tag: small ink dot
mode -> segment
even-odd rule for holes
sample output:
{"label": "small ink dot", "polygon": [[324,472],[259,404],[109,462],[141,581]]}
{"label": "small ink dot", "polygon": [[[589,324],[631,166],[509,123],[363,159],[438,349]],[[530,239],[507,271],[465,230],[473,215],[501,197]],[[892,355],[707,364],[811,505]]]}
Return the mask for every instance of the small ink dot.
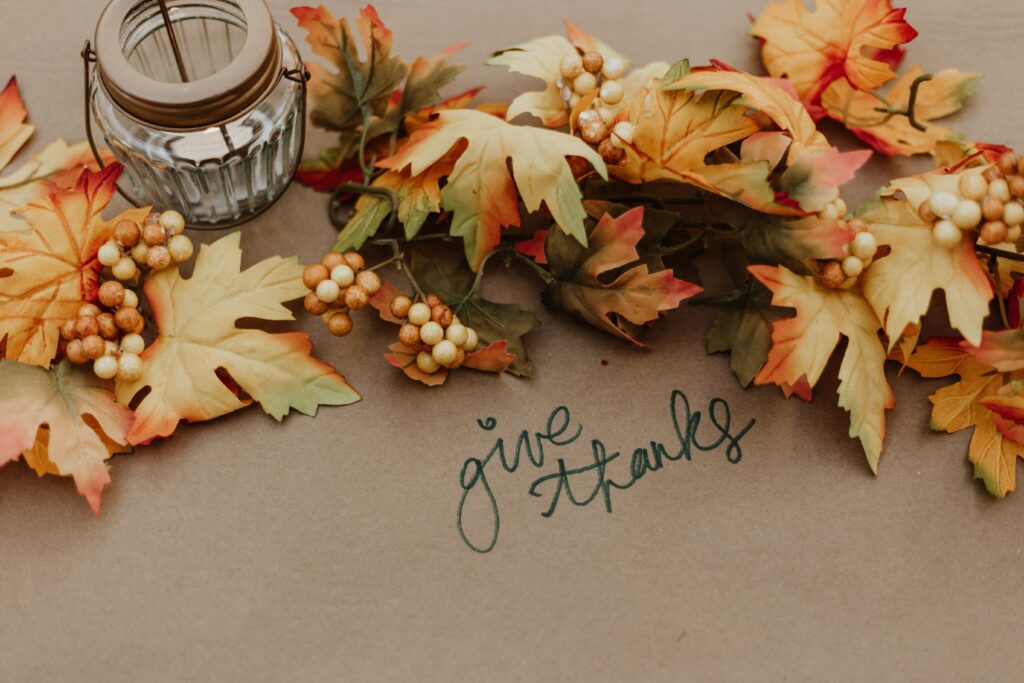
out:
{"label": "small ink dot", "polygon": [[609,364],[608,360],[604,359],[603,358],[600,362],[602,366],[608,366]]}

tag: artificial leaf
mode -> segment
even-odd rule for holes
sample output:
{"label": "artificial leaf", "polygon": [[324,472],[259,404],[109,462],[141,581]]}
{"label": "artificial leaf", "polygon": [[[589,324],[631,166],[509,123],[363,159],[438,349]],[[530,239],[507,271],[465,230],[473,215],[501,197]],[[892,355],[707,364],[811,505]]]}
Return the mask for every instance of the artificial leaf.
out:
{"label": "artificial leaf", "polygon": [[681,301],[702,291],[700,287],[674,277],[670,269],[651,274],[646,264],[635,265],[616,275],[620,269],[638,261],[637,245],[644,236],[643,207],[637,207],[615,218],[607,214],[594,226],[588,237],[588,246],[584,247],[556,231],[551,231],[545,249],[553,278],[541,295],[548,306],[577,315],[593,326],[641,346],[645,346],[623,329],[623,323],[642,325],[657,320],[662,312],[677,308]]}
{"label": "artificial leaf", "polygon": [[111,482],[105,463],[113,451],[107,445],[113,441],[116,450],[127,443],[127,434],[133,422],[132,412],[116,404],[109,388],[88,369],[76,368],[66,361],[50,371],[16,362],[0,361],[0,466],[24,455],[36,469],[73,477],[78,491],[98,515],[103,488]]}
{"label": "artificial leaf", "polygon": [[312,357],[309,336],[300,332],[274,334],[259,330],[235,326],[242,318],[278,321],[295,320],[290,310],[282,304],[309,293],[301,281],[302,269],[295,259],[272,257],[241,271],[240,233],[233,233],[200,249],[191,278],[185,279],[175,266],[147,277],[144,290],[153,310],[159,336],[143,353],[144,372],[136,382],[117,383],[117,400],[127,406],[143,389],[150,388],[136,408],[136,421],[127,439],[134,445],[172,434],[181,420],[194,422],[212,419],[244,407],[248,403],[230,390],[217,374],[220,369],[278,421],[292,409],[314,416],[319,405],[347,405],[360,399],[332,367]]}
{"label": "artificial leaf", "polygon": [[859,438],[872,471],[876,474],[885,436],[885,410],[893,408],[895,400],[886,378],[884,368],[886,352],[877,334],[881,326],[874,312],[857,289],[826,289],[810,276],[798,276],[784,267],[750,266],[751,273],[773,292],[772,305],[796,309],[796,316],[775,321],[772,337],[773,344],[765,365],[754,380],[756,384],[772,383],[791,388],[805,382],[810,389],[816,385],[842,336],[848,339],[839,371],[839,406],[850,412],[850,438]]}
{"label": "artificial leaf", "polygon": [[498,303],[487,300],[474,287],[475,278],[472,272],[462,264],[451,270],[445,270],[438,262],[415,255],[411,264],[416,279],[426,291],[438,294],[451,308],[464,324],[473,328],[477,333],[482,343],[491,346],[500,341],[507,342],[506,352],[516,358],[507,369],[514,375],[528,377],[532,375],[533,368],[525,349],[523,337],[540,324],[537,317],[531,312],[511,303]]}
{"label": "artificial leaf", "polygon": [[788,310],[771,305],[772,293],[757,281],[724,304],[726,308],[715,320],[705,339],[706,352],[710,354],[730,352],[730,367],[744,388],[750,384],[765,365],[772,343],[773,323],[789,315]]}
{"label": "artificial leaf", "polygon": [[[0,232],[27,230],[27,224],[12,214],[15,210],[30,203],[46,199],[53,183],[66,188],[72,186],[85,168],[98,169],[88,143],[82,142],[70,147],[64,140],[58,139],[48,145],[16,171],[0,178]],[[12,77],[0,95],[0,172],[3,170],[34,132],[34,126],[24,123],[28,113],[18,91],[16,79]],[[105,164],[113,163],[113,158],[107,149],[100,152]]]}
{"label": "artificial leaf", "polygon": [[362,182],[363,174],[358,162],[338,147],[332,147],[321,151],[315,159],[302,160],[296,172],[296,180],[301,183],[319,192],[331,192],[343,184]]}
{"label": "artificial leaf", "polygon": [[101,213],[113,196],[120,165],[115,164],[98,173],[84,171],[73,188],[67,189],[54,185],[46,200],[23,207],[16,212],[28,221],[29,230],[17,232],[0,232],[0,344],[5,343],[5,358],[48,368],[57,351],[60,325],[75,316],[81,303],[95,296],[97,275],[100,267],[96,259],[97,250],[112,234],[116,221],[126,218],[142,223],[148,208],[129,210],[108,221],[102,218]]}
{"label": "artificial leaf", "polygon": [[910,156],[915,154],[934,153],[938,143],[959,137],[953,130],[930,123],[959,111],[967,99],[971,97],[981,75],[946,69],[935,74],[932,80],[922,83],[919,87],[914,111],[917,121],[927,126],[924,131],[913,128],[908,117],[900,115],[889,115],[876,109],[883,108],[905,111],[909,103],[912,84],[924,71],[916,66],[900,76],[884,94],[856,90],[845,78],[834,81],[822,95],[822,104],[830,117],[842,123],[852,132],[879,152],[891,156]]}
{"label": "artificial leaf", "polygon": [[899,45],[913,40],[918,34],[904,19],[905,9],[891,7],[891,0],[815,0],[813,11],[807,9],[804,0],[783,0],[770,3],[751,28],[751,34],[760,39],[762,59],[769,74],[777,78],[787,78],[792,81],[801,99],[816,102],[823,90],[834,80],[844,77],[860,90],[869,90],[879,87],[895,77],[893,70],[893,52]]}
{"label": "artificial leaf", "polygon": [[[391,353],[385,354],[385,358],[395,367],[401,369],[406,376],[429,386],[439,386],[445,382],[448,376],[448,369],[443,367],[433,374],[424,373],[416,364],[417,351],[400,343],[395,343],[388,346]],[[508,343],[504,340],[500,340],[467,355],[463,367],[498,374],[506,371],[515,360],[515,356],[507,352]]]}
{"label": "artificial leaf", "polygon": [[[951,250],[941,246],[932,238],[933,225],[919,217],[918,208],[935,191],[957,192],[960,174],[931,173],[895,181],[883,193],[883,197],[863,207],[858,214],[870,227],[879,244],[890,247],[890,253],[876,260],[861,278],[865,295],[884,324],[890,345],[894,345],[907,325],[917,325],[928,309],[934,290],[944,290],[950,324],[975,346],[981,341],[982,325],[993,297],[992,287],[972,245],[972,240],[966,238]],[[981,169],[971,169],[963,173],[980,173]],[[892,197],[899,191],[906,199]]]}
{"label": "artificial leaf", "polygon": [[905,364],[927,378],[939,378],[959,376],[959,381],[937,391],[929,397],[933,406],[930,425],[933,430],[951,433],[974,427],[968,451],[970,461],[974,464],[976,478],[982,479],[991,494],[1000,497],[1015,489],[1016,458],[1024,456],[1024,448],[1003,436],[996,422],[997,415],[984,407],[985,400],[997,395],[1008,379],[1007,375],[1001,374],[993,367],[980,361],[956,339],[933,339],[918,348]]}
{"label": "artificial leaf", "polygon": [[499,118],[474,110],[441,111],[438,118],[417,130],[397,155],[377,165],[396,171],[409,170],[412,176],[419,176],[446,156],[464,140],[466,147],[457,160],[442,192],[442,208],[453,212],[451,235],[464,238],[467,259],[475,271],[500,241],[502,228],[521,224],[517,188],[527,211],[534,212],[544,204],[562,231],[585,244],[584,217],[581,194],[565,156],[579,156],[588,160],[602,177],[608,176],[604,162],[594,150],[580,139],[560,132],[509,124]]}

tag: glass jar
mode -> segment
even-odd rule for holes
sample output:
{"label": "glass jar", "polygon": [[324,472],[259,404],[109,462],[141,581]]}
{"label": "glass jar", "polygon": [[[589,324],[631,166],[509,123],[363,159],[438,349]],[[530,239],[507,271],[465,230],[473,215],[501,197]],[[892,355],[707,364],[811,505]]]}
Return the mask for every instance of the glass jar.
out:
{"label": "glass jar", "polygon": [[124,168],[125,193],[135,202],[180,210],[192,226],[220,227],[246,220],[269,206],[289,184],[302,154],[305,107],[302,62],[295,44],[274,21],[263,0],[111,0],[101,16],[95,33],[95,60],[88,106],[107,146]]}

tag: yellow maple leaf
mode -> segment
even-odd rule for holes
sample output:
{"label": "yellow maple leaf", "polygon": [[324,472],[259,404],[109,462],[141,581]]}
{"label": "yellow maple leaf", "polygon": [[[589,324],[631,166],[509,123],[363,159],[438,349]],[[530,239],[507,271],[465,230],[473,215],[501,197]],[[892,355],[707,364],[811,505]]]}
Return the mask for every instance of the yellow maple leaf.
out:
{"label": "yellow maple leaf", "polygon": [[127,433],[133,419],[131,411],[115,403],[113,395],[104,381],[100,380],[88,369],[74,367],[67,361],[49,371],[13,361],[0,361],[0,466],[21,456],[40,474],[51,473],[73,477],[79,493],[86,498],[93,510],[98,514],[102,490],[111,480],[104,461],[127,444]]}
{"label": "yellow maple leaf", "polygon": [[773,322],[772,345],[766,363],[755,379],[756,384],[774,383],[785,389],[806,383],[811,389],[817,384],[842,335],[849,340],[839,370],[839,405],[850,413],[850,438],[859,438],[872,471],[876,473],[885,438],[885,410],[894,408],[895,400],[884,371],[886,353],[878,334],[881,324],[858,289],[826,289],[810,276],[798,276],[784,267],[750,266],[749,271],[773,292],[772,305],[796,309],[795,317],[777,320]]}
{"label": "yellow maple leaf", "polygon": [[891,67],[894,48],[915,38],[918,34],[904,19],[905,9],[893,8],[890,0],[815,0],[813,12],[807,9],[803,0],[784,0],[770,3],[751,28],[751,34],[762,41],[762,59],[770,76],[792,80],[800,97],[814,103],[825,88],[834,80],[845,76],[857,89],[870,90],[879,87],[896,76]]}
{"label": "yellow maple leaf", "polygon": [[271,257],[241,271],[240,233],[234,233],[201,248],[191,277],[186,280],[175,266],[147,277],[144,290],[153,310],[160,336],[143,352],[143,375],[135,382],[116,384],[118,401],[127,406],[143,389],[150,388],[136,409],[136,421],[128,435],[129,443],[138,444],[172,434],[181,420],[196,421],[209,420],[239,409],[249,404],[234,393],[217,372],[221,370],[278,421],[292,409],[314,416],[319,405],[347,405],[360,398],[331,366],[312,357],[309,336],[300,332],[273,334],[257,329],[241,329],[235,325],[240,319],[295,320],[291,312],[283,303],[308,294],[301,278],[303,269],[294,258]]}
{"label": "yellow maple leaf", "polygon": [[840,79],[832,83],[823,93],[821,102],[830,117],[842,123],[852,132],[882,154],[893,156],[908,156],[924,153],[935,153],[937,143],[959,137],[953,130],[930,123],[959,111],[966,100],[972,95],[980,75],[948,69],[936,73],[930,81],[923,82],[919,87],[914,110],[916,120],[922,124],[928,124],[923,131],[913,127],[906,116],[899,115],[893,116],[876,110],[881,107],[904,111],[908,107],[912,83],[924,73],[920,67],[914,66],[898,78],[884,94],[856,90],[847,79]]}
{"label": "yellow maple leaf", "polygon": [[503,227],[518,226],[521,218],[516,189],[527,210],[533,212],[546,205],[558,227],[582,243],[586,242],[582,196],[565,156],[578,156],[587,159],[602,177],[607,177],[606,165],[595,150],[578,138],[560,132],[510,124],[496,117],[474,110],[441,111],[437,119],[419,128],[395,156],[377,165],[395,171],[408,170],[412,177],[420,176],[445,157],[458,145],[465,144],[465,149],[458,158],[441,193],[443,209],[453,212],[451,235],[463,237],[467,259],[475,271],[483,259],[500,241],[500,232]]}
{"label": "yellow maple leaf", "polygon": [[120,165],[115,164],[98,173],[84,171],[73,189],[66,189],[53,185],[47,199],[19,209],[17,214],[27,219],[30,230],[18,232],[0,232],[0,345],[6,340],[4,358],[48,368],[57,351],[60,325],[75,316],[81,303],[94,297],[99,266],[96,257],[99,247],[111,237],[115,223],[125,217],[140,223],[149,209],[143,208],[126,211],[110,220],[104,220],[100,214],[113,196]]}
{"label": "yellow maple leaf", "polygon": [[929,397],[932,404],[931,426],[933,430],[951,433],[974,427],[968,453],[970,461],[974,464],[976,478],[982,479],[991,494],[1001,498],[1015,489],[1015,471],[1017,457],[1024,457],[1024,446],[1004,437],[996,423],[996,415],[982,405],[983,400],[996,395],[1011,376],[999,372],[993,367],[979,361],[957,339],[933,339],[918,348],[906,364],[926,378],[939,378],[959,376],[959,381],[937,391]]}
{"label": "yellow maple leaf", "polygon": [[[859,214],[879,243],[890,248],[890,253],[875,260],[861,277],[865,295],[884,324],[891,345],[895,344],[907,325],[918,325],[929,307],[934,292],[941,289],[945,295],[950,324],[972,344],[980,344],[983,324],[993,293],[991,283],[972,246],[975,241],[968,235],[952,249],[938,245],[932,236],[933,225],[919,217],[918,208],[935,191],[958,192],[959,177],[964,173],[982,173],[982,168],[966,170],[959,174],[933,173],[897,180],[884,190],[881,198],[863,207]],[[906,199],[895,198],[901,192]]]}

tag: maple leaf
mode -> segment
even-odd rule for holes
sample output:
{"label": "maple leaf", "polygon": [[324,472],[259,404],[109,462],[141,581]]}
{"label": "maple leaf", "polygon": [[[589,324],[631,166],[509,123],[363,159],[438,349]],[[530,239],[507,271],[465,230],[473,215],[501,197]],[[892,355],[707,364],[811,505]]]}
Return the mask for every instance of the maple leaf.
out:
{"label": "maple leaf", "polygon": [[418,176],[449,154],[463,140],[466,147],[456,161],[442,193],[442,208],[453,212],[451,235],[463,237],[467,259],[474,271],[500,241],[502,228],[521,224],[517,190],[528,212],[536,211],[544,204],[562,231],[585,244],[584,217],[581,194],[565,156],[579,156],[588,160],[602,177],[607,177],[606,167],[599,154],[580,139],[560,132],[509,124],[498,118],[475,110],[451,110],[440,113],[437,119],[418,129],[398,154],[379,163],[380,167],[396,171],[409,169],[412,176]]}
{"label": "maple leaf", "polygon": [[309,336],[300,332],[273,334],[261,330],[236,327],[238,320],[250,318],[276,321],[295,320],[290,310],[282,304],[308,294],[301,279],[303,269],[294,258],[272,257],[241,271],[240,233],[233,233],[201,248],[191,278],[184,278],[175,266],[147,277],[144,290],[152,308],[160,336],[143,352],[143,374],[136,382],[117,384],[117,400],[127,406],[143,389],[150,388],[136,408],[136,421],[128,435],[129,443],[138,444],[172,434],[181,420],[193,422],[210,420],[248,405],[224,384],[217,372],[222,369],[273,418],[280,420],[292,409],[314,416],[319,405],[347,405],[360,399],[332,367],[312,357]]}
{"label": "maple leaf", "polygon": [[892,7],[890,0],[815,0],[815,10],[809,11],[802,0],[783,0],[770,3],[751,28],[751,34],[762,41],[762,59],[769,74],[777,78],[788,78],[794,85],[801,99],[816,103],[826,86],[844,76],[856,89],[869,90],[877,88],[895,77],[893,70],[893,50],[915,38],[918,34],[904,19],[905,9]]}
{"label": "maple leaf", "polygon": [[23,456],[36,468],[74,478],[77,489],[98,515],[103,488],[111,482],[105,463],[114,451],[127,444],[127,433],[134,420],[131,411],[116,404],[109,388],[88,369],[76,368],[66,361],[50,371],[16,362],[0,361],[0,466]]}
{"label": "maple leaf", "polygon": [[[857,90],[845,79],[836,80],[824,91],[821,101],[830,118],[837,120],[880,153],[892,156],[908,156],[925,153],[934,153],[939,142],[960,137],[950,129],[935,125],[927,125],[923,131],[914,128],[906,116],[892,116],[875,110],[884,107],[905,111],[908,107],[912,84],[924,71],[917,65],[905,73],[882,95]],[[967,99],[972,96],[981,75],[961,72],[955,69],[946,69],[935,74],[932,80],[924,82],[919,86],[914,112],[918,122],[926,124],[959,111]]]}
{"label": "maple leaf", "polygon": [[850,412],[850,438],[859,438],[872,471],[876,474],[885,436],[885,410],[893,408],[895,400],[884,371],[886,352],[877,334],[881,326],[874,312],[857,289],[825,289],[814,277],[796,275],[784,267],[750,266],[749,271],[773,292],[772,305],[796,309],[796,316],[775,321],[772,337],[773,344],[766,363],[755,379],[756,384],[774,383],[786,388],[800,385],[804,381],[810,389],[816,385],[841,338],[846,336],[847,344],[839,370],[839,406]]}
{"label": "maple leaf", "polygon": [[553,278],[542,294],[543,301],[550,307],[577,315],[593,326],[640,346],[644,345],[622,329],[622,321],[640,326],[658,319],[662,312],[677,308],[682,301],[702,291],[700,287],[674,277],[670,269],[651,274],[647,265],[636,265],[607,281],[616,271],[640,260],[636,246],[644,236],[643,207],[637,207],[615,218],[607,214],[594,226],[589,235],[588,246],[584,247],[556,231],[550,231],[545,249]]}
{"label": "maple leaf", "polygon": [[730,367],[742,385],[747,388],[765,365],[772,343],[773,325],[775,321],[788,316],[788,310],[771,305],[772,293],[756,280],[744,291],[739,291],[718,302],[726,308],[715,320],[705,339],[705,347],[708,354],[730,352]]}
{"label": "maple leaf", "polygon": [[[716,67],[695,70],[662,87],[668,90],[702,91],[714,93],[722,91],[734,92],[741,96],[732,103],[765,115],[780,130],[754,134],[744,140],[740,160],[750,162],[766,161],[770,170],[778,175],[776,189],[793,202],[805,213],[816,213],[839,197],[839,187],[852,179],[857,171],[871,156],[870,151],[841,152],[829,143],[787,82],[753,76],[732,67],[718,63]],[[772,213],[793,214],[791,206],[779,203],[773,193],[772,202],[754,207]]]}
{"label": "maple leaf", "polygon": [[982,479],[991,494],[1001,498],[1015,489],[1015,471],[1017,457],[1024,457],[1024,449],[1017,443],[1004,437],[997,424],[997,414],[983,407],[986,401],[997,395],[1008,379],[1013,377],[997,372],[995,368],[980,361],[956,339],[932,339],[918,348],[905,364],[927,378],[939,378],[959,376],[959,381],[936,391],[930,398],[932,409],[930,425],[932,430],[952,433],[974,427],[968,451],[969,460],[975,465],[975,478]]}
{"label": "maple leaf", "polygon": [[[0,232],[26,230],[27,224],[12,214],[17,209],[32,202],[43,200],[49,192],[52,182],[64,187],[72,186],[85,168],[96,170],[98,167],[87,142],[83,142],[70,146],[61,138],[48,145],[15,172],[0,178]],[[0,95],[0,172],[4,169],[33,134],[34,126],[25,123],[27,111],[18,91],[16,78],[12,77]],[[100,154],[106,164],[113,163],[113,158],[108,150],[102,150]]]}
{"label": "maple leaf", "polygon": [[513,303],[498,303],[485,299],[474,287],[475,276],[468,268],[461,264],[454,269],[446,270],[438,263],[415,254],[410,265],[416,279],[426,291],[438,294],[450,307],[463,323],[476,331],[482,343],[490,347],[497,342],[507,342],[504,351],[515,358],[507,368],[514,375],[528,377],[532,375],[533,367],[526,351],[523,337],[539,325],[537,316]]}
{"label": "maple leaf", "polygon": [[[566,26],[569,39],[556,35],[546,36],[494,53],[486,63],[492,66],[505,66],[511,71],[544,80],[546,86],[544,90],[522,93],[510,103],[507,115],[510,120],[524,113],[528,113],[540,119],[547,128],[559,128],[569,123],[569,110],[561,95],[561,61],[566,56],[596,50],[606,59],[614,57],[621,58],[628,68],[629,60],[599,40],[566,21]],[[605,106],[615,113],[653,78],[661,77],[670,66],[665,62],[653,62],[629,73],[619,81],[623,87],[624,96],[620,103]]]}
{"label": "maple leaf", "polygon": [[[861,207],[858,214],[870,227],[879,244],[890,247],[890,253],[875,260],[861,278],[866,297],[884,324],[891,348],[908,325],[918,325],[929,307],[934,291],[943,290],[950,323],[972,344],[980,343],[983,323],[994,294],[989,279],[975,252],[972,239],[966,238],[951,249],[940,246],[932,237],[933,225],[919,217],[918,208],[935,191],[957,192],[960,174],[932,173],[894,181],[883,193],[882,197]],[[962,173],[982,173],[981,169],[970,169]],[[899,192],[907,198],[899,199],[892,197]]]}
{"label": "maple leaf", "polygon": [[112,234],[115,223],[124,217],[141,223],[149,208],[128,210],[108,221],[100,215],[114,194],[116,179],[122,168],[115,163],[100,173],[83,172],[72,190],[53,185],[47,200],[18,209],[17,214],[28,221],[29,230],[18,232],[0,232],[0,345],[5,341],[5,358],[48,368],[57,351],[60,325],[75,316],[81,303],[95,296],[97,275],[100,267],[96,259],[97,250]]}

